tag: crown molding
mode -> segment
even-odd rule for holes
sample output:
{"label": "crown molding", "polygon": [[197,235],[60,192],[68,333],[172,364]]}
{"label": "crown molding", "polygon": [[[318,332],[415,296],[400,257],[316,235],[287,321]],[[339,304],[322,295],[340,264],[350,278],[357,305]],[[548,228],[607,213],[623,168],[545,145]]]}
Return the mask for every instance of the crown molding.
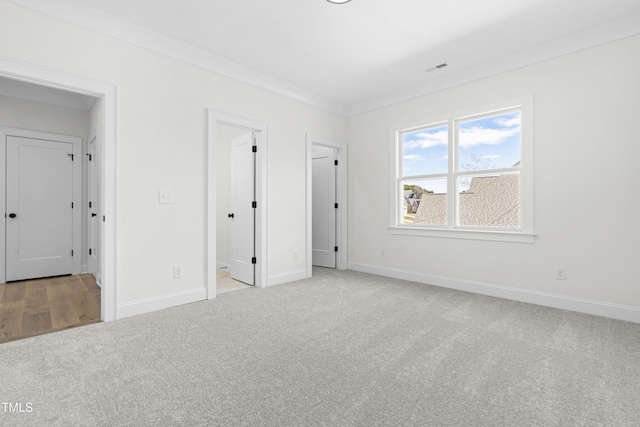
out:
{"label": "crown molding", "polygon": [[162,54],[239,81],[345,117],[350,117],[474,81],[600,45],[640,33],[640,11],[628,17],[577,33],[481,64],[442,76],[420,84],[394,91],[381,96],[347,106],[334,100],[314,93],[266,75],[198,49],[69,0],[7,0],[13,3],[54,17],[158,53]]}
{"label": "crown molding", "polygon": [[639,34],[640,30],[640,11],[635,14],[615,21],[539,45],[534,47],[456,72],[416,85],[398,90],[370,100],[349,105],[346,110],[346,116],[350,117],[430,94],[460,85],[545,61],[617,40]]}
{"label": "crown molding", "polygon": [[90,8],[69,0],[7,0],[15,4],[53,17],[155,52],[245,83],[339,115],[344,116],[347,108],[343,104],[266,75],[191,46]]}

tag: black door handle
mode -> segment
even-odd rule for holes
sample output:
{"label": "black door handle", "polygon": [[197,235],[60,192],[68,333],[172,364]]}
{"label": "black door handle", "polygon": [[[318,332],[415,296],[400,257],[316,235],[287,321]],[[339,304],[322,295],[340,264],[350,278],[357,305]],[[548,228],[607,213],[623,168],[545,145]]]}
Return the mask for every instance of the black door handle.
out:
{"label": "black door handle", "polygon": [[230,218],[234,218],[234,214],[233,213],[229,213],[231,214],[228,214],[229,219]]}
{"label": "black door handle", "polygon": [[96,213],[92,213],[91,216],[94,217],[98,215]]}
{"label": "black door handle", "polygon": [[9,216],[11,218],[15,218],[17,215],[14,213],[10,213]]}

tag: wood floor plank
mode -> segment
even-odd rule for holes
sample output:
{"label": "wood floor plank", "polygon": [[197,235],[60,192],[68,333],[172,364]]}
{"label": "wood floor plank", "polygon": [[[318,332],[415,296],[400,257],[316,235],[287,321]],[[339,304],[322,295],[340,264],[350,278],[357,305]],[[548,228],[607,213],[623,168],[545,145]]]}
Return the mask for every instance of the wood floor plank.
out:
{"label": "wood floor plank", "polygon": [[24,301],[19,301],[13,302],[0,303],[0,339],[10,339],[21,335],[24,307]]}
{"label": "wood floor plank", "polygon": [[100,287],[96,282],[96,281],[95,277],[91,274],[87,274],[83,275],[80,275],[81,279],[89,291],[97,291],[99,292],[101,288]]}
{"label": "wood floor plank", "polygon": [[26,336],[32,336],[43,332],[52,329],[52,324],[50,312],[48,310],[44,312],[35,313],[31,314],[26,312],[23,314],[22,329],[22,334]]}
{"label": "wood floor plank", "polygon": [[25,314],[33,315],[45,312],[49,313],[49,300],[46,288],[36,287],[26,288],[25,295]]}
{"label": "wood floor plank", "polygon": [[69,287],[67,283],[60,283],[62,284],[51,285],[46,288],[47,295],[50,302],[56,299],[73,293]]}
{"label": "wood floor plank", "polygon": [[52,286],[64,284],[74,280],[76,280],[77,276],[75,275],[67,275],[63,276],[60,276],[37,279],[47,283],[47,286]]}
{"label": "wood floor plank", "polygon": [[82,323],[77,313],[76,305],[74,307],[75,298],[70,294],[57,296],[56,298],[50,299],[50,310],[52,326],[54,328],[65,328]]}
{"label": "wood floor plank", "polygon": [[33,280],[29,280],[22,282],[25,286],[26,289],[46,289],[46,287],[50,286],[51,282],[47,279],[31,279]]}
{"label": "wood floor plank", "polygon": [[87,288],[89,292],[93,292],[99,294],[101,294],[101,288],[98,284],[94,282],[93,284],[87,284]]}
{"label": "wood floor plank", "polygon": [[87,290],[87,288],[82,279],[77,276],[73,276],[73,280],[70,280],[65,283],[71,293],[82,292],[88,291]]}
{"label": "wood floor plank", "polygon": [[24,282],[12,282],[4,284],[6,286],[2,302],[10,303],[12,302],[16,302],[24,300],[25,296],[26,286]]}
{"label": "wood floor plank", "polygon": [[77,314],[81,322],[90,322],[100,320],[100,303],[99,296],[97,299],[95,293],[85,292],[84,293],[73,295],[76,300],[75,305]]}
{"label": "wood floor plank", "polygon": [[101,289],[95,282],[95,278],[90,274],[34,279],[0,285],[0,343],[7,342],[88,324],[100,322],[101,314]]}

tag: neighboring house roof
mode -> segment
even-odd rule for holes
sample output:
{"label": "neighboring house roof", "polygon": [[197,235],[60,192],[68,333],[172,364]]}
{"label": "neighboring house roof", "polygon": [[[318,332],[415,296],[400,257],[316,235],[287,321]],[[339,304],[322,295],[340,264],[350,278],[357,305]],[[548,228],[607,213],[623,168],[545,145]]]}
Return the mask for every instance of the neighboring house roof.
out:
{"label": "neighboring house roof", "polygon": [[[505,228],[516,228],[520,226],[519,195],[519,174],[506,174],[504,175],[472,178],[469,190],[459,194],[459,224],[471,226],[485,226]],[[417,211],[414,223],[421,224],[441,225],[446,223],[446,194],[424,194]]]}
{"label": "neighboring house roof", "polygon": [[445,225],[447,221],[447,194],[431,193],[425,193],[422,197],[413,223],[416,224]]}
{"label": "neighboring house roof", "polygon": [[419,202],[419,200],[416,195],[412,190],[404,190],[404,195],[405,205],[411,206]]}

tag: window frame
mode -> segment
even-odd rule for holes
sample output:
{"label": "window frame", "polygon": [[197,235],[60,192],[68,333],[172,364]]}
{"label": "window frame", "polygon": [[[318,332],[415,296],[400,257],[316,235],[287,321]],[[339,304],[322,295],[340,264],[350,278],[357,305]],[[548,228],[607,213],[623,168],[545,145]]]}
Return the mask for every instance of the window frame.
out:
{"label": "window frame", "polygon": [[[488,103],[454,110],[439,115],[429,116],[391,126],[391,195],[390,230],[392,234],[405,235],[528,243],[534,242],[533,176],[534,143],[533,134],[533,93],[522,95]],[[459,153],[458,128],[460,122],[520,110],[521,116],[520,167],[470,171],[459,171]],[[477,176],[513,173],[520,173],[520,228],[497,228],[457,225],[459,200],[458,187],[458,176]],[[448,169],[446,173],[404,176],[402,135],[419,130],[437,127],[448,125]],[[434,225],[402,224],[403,203],[404,199],[403,183],[424,179],[447,178],[447,225]]]}

